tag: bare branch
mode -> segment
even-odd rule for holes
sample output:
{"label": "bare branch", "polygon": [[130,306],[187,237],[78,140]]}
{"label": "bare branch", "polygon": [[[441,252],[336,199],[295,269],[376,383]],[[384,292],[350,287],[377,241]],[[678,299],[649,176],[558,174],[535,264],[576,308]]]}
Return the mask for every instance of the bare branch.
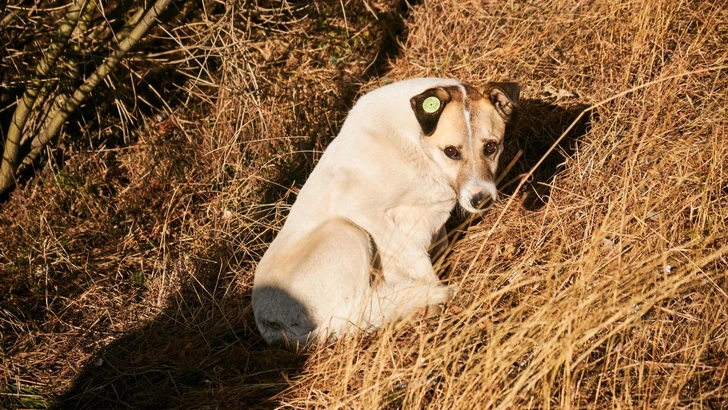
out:
{"label": "bare branch", "polygon": [[[90,4],[95,4],[95,0],[76,0],[66,14],[58,35],[50,46],[44,58],[36,69],[36,74],[28,87],[14,114],[13,120],[10,126],[0,169],[0,194],[15,184],[16,175],[35,160],[43,148],[59,131],[68,118],[83,102],[100,82],[107,76],[156,23],[158,16],[166,10],[172,0],[157,0],[145,14],[143,9],[139,9],[126,23],[124,27],[116,36],[117,45],[109,57],[70,95],[64,94],[57,97],[38,134],[33,137],[31,141],[21,143],[23,129],[30,115],[41,90],[42,79],[46,77],[64,49],[84,10]],[[27,151],[27,155],[20,159],[21,151]]]}
{"label": "bare branch", "polygon": [[[22,167],[26,167],[32,163],[46,144],[56,135],[70,114],[74,112],[100,82],[117,66],[119,62],[141,39],[156,22],[158,17],[168,6],[173,0],[158,0],[146,13],[140,22],[134,26],[127,36],[122,39],[114,51],[97,69],[68,99],[65,103],[52,114],[47,126],[32,140],[30,153],[23,159]],[[125,26],[126,30],[136,18],[137,14]]]}
{"label": "bare branch", "polygon": [[15,111],[9,127],[2,158],[0,165],[0,193],[4,192],[15,184],[15,175],[20,159],[20,143],[25,125],[34,105],[42,86],[42,81],[49,73],[68,43],[70,37],[79,20],[80,16],[87,4],[85,0],[75,0],[66,13],[55,38],[50,44],[46,53],[37,66],[34,75]]}

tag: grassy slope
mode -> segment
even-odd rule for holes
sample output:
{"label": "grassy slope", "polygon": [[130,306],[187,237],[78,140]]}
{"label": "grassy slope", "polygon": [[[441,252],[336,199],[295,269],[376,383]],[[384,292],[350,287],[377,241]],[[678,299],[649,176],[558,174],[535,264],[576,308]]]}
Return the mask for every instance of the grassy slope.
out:
{"label": "grassy slope", "polygon": [[[437,320],[413,325],[398,325],[371,339],[341,344],[313,353],[303,379],[281,398],[292,405],[316,404],[360,407],[463,408],[570,407],[574,406],[663,408],[691,403],[716,408],[727,405],[728,247],[728,155],[726,102],[728,77],[715,71],[681,76],[636,91],[592,110],[590,119],[568,135],[559,150],[573,155],[548,172],[537,173],[536,189],[522,189],[512,201],[504,201],[474,224],[451,252],[449,280],[462,288],[450,310]],[[394,62],[391,78],[438,75],[459,77],[477,85],[489,80],[519,79],[525,84],[523,112],[510,138],[524,153],[511,174],[526,172],[581,109],[646,82],[726,63],[728,55],[727,11],[706,2],[679,5],[666,2],[568,2],[555,0],[536,4],[450,1],[423,4],[410,18],[410,30],[404,54]],[[535,194],[549,195],[545,205],[532,206]]]}
{"label": "grassy slope", "polygon": [[[648,81],[725,64],[728,56],[728,12],[709,2],[586,2],[546,1],[533,3],[447,1],[418,4],[407,18],[408,35],[400,55],[388,54],[396,5],[385,2],[347,5],[346,21],[338,3],[299,11],[250,13],[231,9],[195,34],[219,63],[212,76],[220,91],[194,89],[201,108],[176,111],[174,130],[154,125],[136,132],[131,146],[116,150],[76,152],[61,170],[47,170],[3,204],[0,219],[5,236],[0,249],[0,267],[8,278],[2,285],[2,367],[7,392],[25,394],[0,398],[6,407],[43,407],[61,393],[61,406],[182,408],[265,406],[387,408],[636,407],[665,408],[691,404],[715,408],[728,405],[728,240],[728,144],[725,140],[727,80],[725,72],[711,71],[679,76],[636,91],[591,110],[535,172],[535,181],[515,190],[519,174],[529,170],[583,109]],[[442,275],[462,290],[439,318],[396,324],[374,335],[301,353],[264,348],[251,321],[249,298],[252,269],[321,149],[336,131],[361,82],[366,90],[388,80],[427,75],[453,76],[480,85],[491,80],[517,79],[525,85],[522,110],[510,134],[509,156],[519,158],[502,183],[508,197],[467,228],[458,229]],[[382,57],[393,57],[391,68],[383,79]]]}

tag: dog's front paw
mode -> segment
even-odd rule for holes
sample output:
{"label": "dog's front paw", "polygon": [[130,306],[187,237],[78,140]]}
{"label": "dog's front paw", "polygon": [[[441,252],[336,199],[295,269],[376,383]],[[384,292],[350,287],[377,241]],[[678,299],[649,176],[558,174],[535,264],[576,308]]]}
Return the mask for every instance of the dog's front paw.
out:
{"label": "dog's front paw", "polygon": [[444,303],[448,300],[454,295],[457,290],[457,286],[452,285],[448,286],[443,285],[438,283],[438,284],[431,287],[428,293],[427,304],[430,305],[436,305]]}
{"label": "dog's front paw", "polygon": [[415,315],[424,319],[428,319],[439,316],[443,311],[442,305],[429,305],[425,307],[418,309]]}
{"label": "dog's front paw", "polygon": [[436,297],[430,299],[430,304],[417,310],[416,315],[425,319],[432,318],[441,315],[444,309],[442,304],[453,297],[457,292],[459,288],[455,285],[438,285],[437,288]]}

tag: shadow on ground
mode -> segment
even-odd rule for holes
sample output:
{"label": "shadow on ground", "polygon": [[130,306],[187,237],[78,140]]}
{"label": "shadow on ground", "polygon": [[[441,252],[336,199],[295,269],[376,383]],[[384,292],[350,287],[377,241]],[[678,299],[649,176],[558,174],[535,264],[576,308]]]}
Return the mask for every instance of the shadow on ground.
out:
{"label": "shadow on ground", "polygon": [[272,408],[277,405],[270,398],[289,385],[286,381],[300,373],[306,358],[305,354],[291,350],[268,348],[261,339],[254,325],[249,292],[241,296],[228,291],[229,286],[221,275],[230,269],[231,255],[222,248],[213,258],[195,263],[198,281],[186,284],[181,292],[175,294],[166,309],[152,322],[112,342],[89,359],[68,393],[59,399],[53,409],[91,409],[124,408],[146,409],[203,408],[208,404],[215,408]]}
{"label": "shadow on ground", "polygon": [[[229,275],[245,266],[244,271],[252,272],[253,261],[238,261],[230,245],[222,241],[190,266],[195,274],[169,302],[168,307],[151,322],[109,344],[88,360],[69,391],[56,402],[55,409],[135,408],[140,409],[185,408],[201,408],[209,405],[213,408],[275,408],[278,404],[275,396],[291,385],[289,381],[302,373],[307,357],[306,353],[266,346],[255,328],[250,301],[250,286],[241,294],[230,291],[234,280]],[[583,106],[565,108],[541,100],[524,100],[519,113],[508,133],[507,148],[502,160],[505,167],[521,149],[523,154],[503,181],[514,180],[533,166],[583,110]],[[536,210],[545,205],[549,195],[549,185],[567,156],[572,154],[577,142],[589,129],[589,118],[584,116],[534,174],[535,180],[525,186],[525,208]],[[505,194],[512,194],[517,182],[505,187]]]}
{"label": "shadow on ground", "polygon": [[[526,99],[521,101],[517,116],[507,131],[505,144],[506,148],[501,158],[501,167],[506,167],[519,151],[523,151],[517,162],[504,178],[498,189],[503,193],[511,196],[519,183],[519,175],[526,173],[543,157],[557,140],[588,106],[581,104],[565,107],[547,101],[535,99]],[[552,182],[567,160],[574,152],[579,140],[590,130],[591,115],[587,113],[578,120],[574,126],[534,172],[533,178],[523,185],[522,190],[523,195],[522,204],[528,210],[535,211],[543,207],[549,199]]]}

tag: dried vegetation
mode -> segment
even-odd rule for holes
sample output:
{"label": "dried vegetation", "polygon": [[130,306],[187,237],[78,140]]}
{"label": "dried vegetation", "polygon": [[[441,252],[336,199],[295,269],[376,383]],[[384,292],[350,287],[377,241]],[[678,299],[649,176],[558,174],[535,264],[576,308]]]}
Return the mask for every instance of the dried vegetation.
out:
{"label": "dried vegetation", "polygon": [[[199,70],[181,88],[190,97],[160,110],[166,118],[149,118],[128,129],[128,143],[113,147],[63,140],[64,162],[50,161],[30,182],[15,190],[0,210],[0,268],[5,275],[0,288],[2,406],[13,408],[124,408],[687,408],[725,408],[728,404],[728,123],[728,10],[718,1],[673,2],[648,0],[588,2],[557,0],[514,2],[448,0],[416,4],[408,9],[396,2],[331,2],[297,6],[284,2],[230,2],[171,34],[187,52],[184,63]],[[253,267],[281,223],[300,186],[358,94],[392,80],[429,75],[455,77],[475,84],[514,78],[524,84],[522,108],[509,134],[501,203],[476,220],[452,223],[453,243],[440,265],[444,280],[459,285],[460,292],[436,319],[402,321],[373,334],[303,352],[267,348],[255,331],[249,304]],[[520,178],[536,166],[531,180]]]}

